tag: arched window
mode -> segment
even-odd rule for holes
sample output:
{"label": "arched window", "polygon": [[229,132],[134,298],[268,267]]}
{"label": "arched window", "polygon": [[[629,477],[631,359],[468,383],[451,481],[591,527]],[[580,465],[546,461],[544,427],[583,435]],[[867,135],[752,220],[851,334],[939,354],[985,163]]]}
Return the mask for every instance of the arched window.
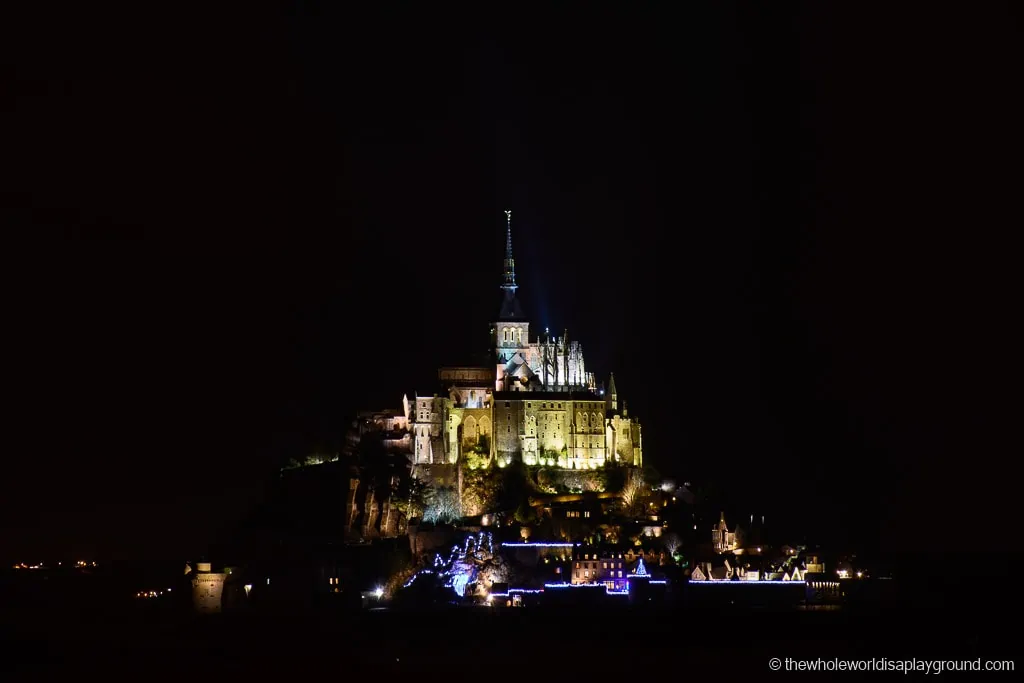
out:
{"label": "arched window", "polygon": [[490,420],[487,416],[482,416],[480,419],[478,424],[479,434],[481,436],[489,435],[491,431],[491,427]]}
{"label": "arched window", "polygon": [[517,340],[520,344],[522,341],[522,329],[520,328],[516,328],[516,332]]}
{"label": "arched window", "polygon": [[508,330],[507,328],[503,328],[502,332],[503,340],[504,341],[508,341]]}

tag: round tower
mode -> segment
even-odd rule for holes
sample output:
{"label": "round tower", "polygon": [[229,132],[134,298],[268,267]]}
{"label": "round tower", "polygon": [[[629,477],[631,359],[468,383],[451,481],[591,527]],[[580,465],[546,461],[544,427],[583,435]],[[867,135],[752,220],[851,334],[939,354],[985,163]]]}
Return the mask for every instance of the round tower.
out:
{"label": "round tower", "polygon": [[193,574],[192,582],[193,590],[193,604],[196,611],[205,614],[221,612],[223,592],[226,574],[212,571],[212,565],[208,562],[199,562],[196,566],[196,570]]}

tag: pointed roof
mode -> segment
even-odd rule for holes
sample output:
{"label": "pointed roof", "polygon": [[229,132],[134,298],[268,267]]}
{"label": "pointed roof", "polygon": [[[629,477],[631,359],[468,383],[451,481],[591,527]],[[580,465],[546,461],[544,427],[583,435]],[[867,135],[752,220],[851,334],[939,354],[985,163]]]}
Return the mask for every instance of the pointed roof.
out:
{"label": "pointed roof", "polygon": [[613,396],[617,395],[617,390],[614,377],[613,371],[610,375],[610,379],[607,391],[607,393]]}
{"label": "pointed roof", "polygon": [[506,210],[507,225],[506,246],[504,265],[503,281],[501,288],[504,293],[503,302],[499,314],[499,320],[506,321],[524,320],[524,316],[519,302],[516,296],[517,285],[515,279],[515,264],[512,251],[511,230],[510,220],[511,210]]}
{"label": "pointed roof", "polygon": [[514,290],[517,286],[515,281],[514,260],[512,250],[511,230],[510,221],[511,211],[506,209],[507,225],[507,231],[506,250],[504,264],[504,271],[503,288],[511,288]]}
{"label": "pointed roof", "polygon": [[499,314],[499,320],[506,321],[516,321],[525,320],[524,315],[520,304],[514,293],[510,293],[507,289]]}

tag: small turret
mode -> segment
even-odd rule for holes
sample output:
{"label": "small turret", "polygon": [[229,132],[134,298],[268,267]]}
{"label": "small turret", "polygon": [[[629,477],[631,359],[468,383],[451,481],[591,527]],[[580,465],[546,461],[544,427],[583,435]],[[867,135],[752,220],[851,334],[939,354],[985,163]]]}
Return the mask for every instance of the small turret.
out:
{"label": "small turret", "polygon": [[610,411],[617,412],[618,410],[617,389],[615,384],[614,373],[611,373],[608,388],[606,392],[606,403]]}

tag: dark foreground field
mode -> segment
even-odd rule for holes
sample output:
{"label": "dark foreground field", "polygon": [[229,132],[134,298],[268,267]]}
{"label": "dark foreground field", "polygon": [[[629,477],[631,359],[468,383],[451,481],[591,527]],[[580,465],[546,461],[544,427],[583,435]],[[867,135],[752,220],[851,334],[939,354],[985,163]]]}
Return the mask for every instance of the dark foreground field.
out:
{"label": "dark foreground field", "polygon": [[767,664],[772,657],[817,658],[1013,658],[1018,649],[1008,624],[1017,614],[994,620],[988,610],[908,609],[862,613],[846,611],[673,610],[669,611],[541,609],[494,612],[483,608],[450,611],[224,615],[202,618],[167,613],[103,614],[28,619],[5,632],[8,653],[2,669],[19,677],[90,676],[90,680],[233,680],[238,676],[260,680],[303,680],[307,677],[371,676],[372,680],[522,680],[527,676],[548,680],[587,675],[642,678],[702,674],[770,673]]}
{"label": "dark foreground field", "polygon": [[743,674],[768,675],[770,658],[1013,659],[1020,650],[1017,623],[1022,614],[1015,562],[982,565],[977,576],[945,571],[898,584],[897,593],[878,600],[861,599],[838,610],[772,609],[734,604],[700,605],[675,598],[658,609],[579,607],[534,607],[496,611],[486,608],[421,611],[360,611],[344,601],[329,607],[298,609],[294,602],[203,618],[191,614],[188,590],[174,590],[175,601],[133,600],[120,579],[96,577],[62,581],[56,576],[0,582],[0,680],[210,681],[265,681],[346,680],[355,675],[370,681],[504,680],[567,680],[593,675],[594,680],[677,679],[698,675],[738,681]]}

